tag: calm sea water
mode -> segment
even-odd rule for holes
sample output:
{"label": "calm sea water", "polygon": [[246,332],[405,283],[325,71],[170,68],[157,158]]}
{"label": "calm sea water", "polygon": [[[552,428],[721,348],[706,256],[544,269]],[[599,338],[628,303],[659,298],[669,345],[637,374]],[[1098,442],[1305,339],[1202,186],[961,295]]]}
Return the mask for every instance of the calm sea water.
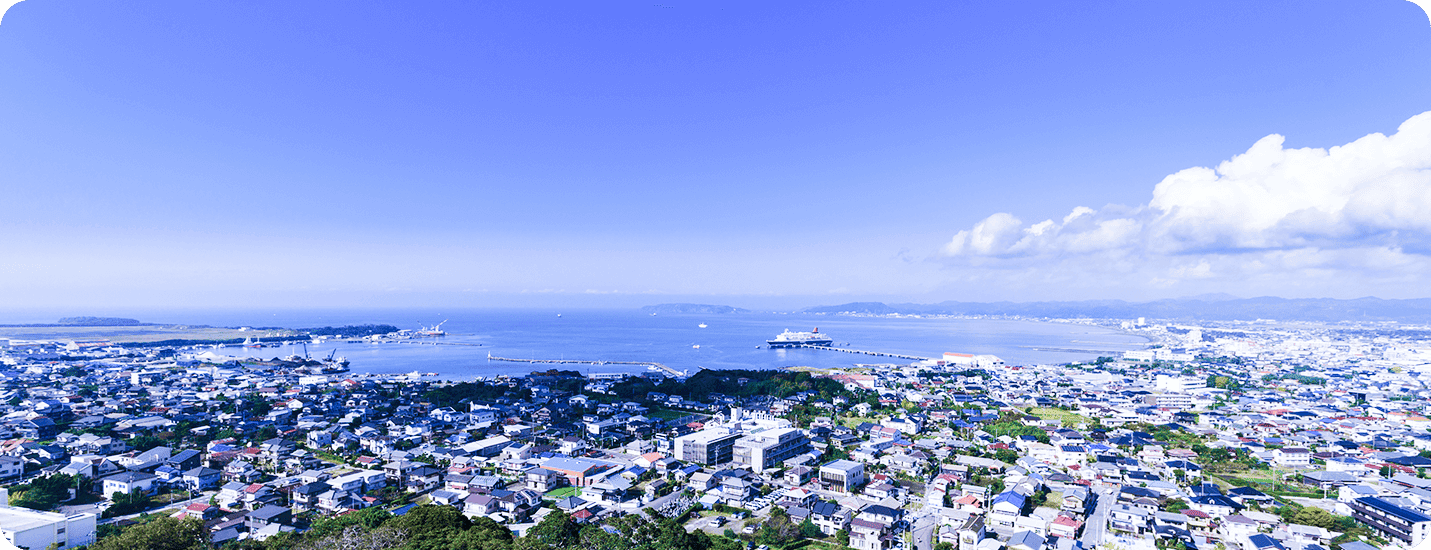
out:
{"label": "calm sea water", "polygon": [[[625,365],[552,365],[490,361],[487,355],[518,358],[660,362],[678,370],[713,369],[768,369],[794,366],[847,367],[857,363],[908,362],[895,359],[808,349],[767,349],[764,342],[784,330],[808,331],[817,327],[842,347],[927,357],[953,352],[997,355],[1012,364],[1047,364],[1093,359],[1098,353],[1037,350],[1043,348],[1119,351],[1142,348],[1143,338],[1100,327],[1023,321],[928,318],[883,318],[767,313],[711,315],[651,315],[635,310],[356,310],[208,310],[136,312],[128,315],[149,322],[242,326],[310,327],[378,323],[413,329],[442,322],[448,336],[428,341],[471,345],[443,345],[344,343],[308,346],[307,353],[318,358],[333,352],[348,359],[354,372],[388,373],[431,372],[450,379],[468,379],[474,376],[516,375],[552,368],[590,372],[638,372],[645,367]],[[219,353],[267,358],[305,352],[301,346],[255,349],[228,346]]]}

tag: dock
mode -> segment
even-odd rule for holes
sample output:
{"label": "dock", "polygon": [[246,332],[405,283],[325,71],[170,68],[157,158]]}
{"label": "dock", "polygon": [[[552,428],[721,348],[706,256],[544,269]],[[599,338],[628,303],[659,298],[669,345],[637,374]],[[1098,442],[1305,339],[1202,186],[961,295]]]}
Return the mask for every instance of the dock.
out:
{"label": "dock", "polygon": [[459,346],[480,347],[484,344],[472,343],[450,342],[445,342],[404,340],[396,340],[392,343],[400,343],[416,345],[434,345]]}
{"label": "dock", "polygon": [[[662,372],[672,377],[687,377],[686,373],[657,362],[623,361],[584,360],[574,359],[527,359],[499,357],[488,354],[488,361],[518,362],[540,364],[566,364],[589,365],[622,365],[645,366]],[[696,367],[702,370],[703,367]]]}
{"label": "dock", "polygon": [[832,347],[803,344],[789,347],[823,350],[866,355],[877,357],[886,357],[916,361],[932,361],[937,359],[892,353]]}
{"label": "dock", "polygon": [[1112,354],[1120,358],[1123,351],[1115,350],[1103,350],[1091,349],[1071,348],[1057,347],[1035,346],[1019,346],[1019,347],[1035,351],[1056,352],[1079,353]]}

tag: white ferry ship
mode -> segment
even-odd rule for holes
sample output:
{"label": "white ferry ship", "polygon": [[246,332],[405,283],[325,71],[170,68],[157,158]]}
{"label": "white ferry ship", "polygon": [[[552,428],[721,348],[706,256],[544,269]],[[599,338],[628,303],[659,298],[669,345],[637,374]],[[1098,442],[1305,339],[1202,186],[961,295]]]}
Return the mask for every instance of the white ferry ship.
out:
{"label": "white ferry ship", "polygon": [[812,332],[793,332],[787,329],[773,339],[766,341],[771,348],[780,348],[797,347],[803,345],[828,346],[832,344],[833,340],[818,332],[818,326]]}

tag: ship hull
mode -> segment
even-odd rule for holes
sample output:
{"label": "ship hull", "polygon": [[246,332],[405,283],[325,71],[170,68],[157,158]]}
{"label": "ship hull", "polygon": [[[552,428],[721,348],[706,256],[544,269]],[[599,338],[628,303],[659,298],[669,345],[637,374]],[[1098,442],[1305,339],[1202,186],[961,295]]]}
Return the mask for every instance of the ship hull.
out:
{"label": "ship hull", "polygon": [[793,348],[807,345],[818,346],[828,346],[833,343],[833,339],[809,339],[811,340],[792,341],[770,340],[766,341],[770,348]]}

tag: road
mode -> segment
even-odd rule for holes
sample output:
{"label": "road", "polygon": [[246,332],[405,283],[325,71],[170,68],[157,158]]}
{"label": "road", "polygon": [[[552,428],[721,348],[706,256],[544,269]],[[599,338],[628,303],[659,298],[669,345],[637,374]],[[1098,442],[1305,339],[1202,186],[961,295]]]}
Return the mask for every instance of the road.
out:
{"label": "road", "polygon": [[102,519],[96,521],[99,525],[115,522],[124,519],[132,519],[146,513],[153,513],[160,510],[171,509],[175,509],[182,510],[192,503],[207,503],[210,497],[218,493],[215,491],[206,491],[198,494],[192,498],[167,504],[160,505],[145,511],[133,514]]}
{"label": "road", "polygon": [[1117,499],[1117,494],[1110,489],[1106,492],[1096,492],[1097,503],[1095,511],[1089,515],[1085,524],[1082,541],[1085,548],[1095,548],[1103,542],[1107,524],[1108,516],[1113,505]]}
{"label": "road", "polygon": [[[936,512],[932,514],[926,513],[911,520],[910,529],[913,541],[913,550],[932,550],[933,542],[932,543],[933,532],[935,528],[939,523],[939,516]],[[924,510],[931,510],[929,507]]]}
{"label": "road", "polygon": [[940,521],[943,501],[943,494],[933,490],[931,486],[926,484],[923,505],[920,509],[906,518],[909,522],[909,529],[912,540],[912,550],[932,550],[933,544],[933,534]]}

